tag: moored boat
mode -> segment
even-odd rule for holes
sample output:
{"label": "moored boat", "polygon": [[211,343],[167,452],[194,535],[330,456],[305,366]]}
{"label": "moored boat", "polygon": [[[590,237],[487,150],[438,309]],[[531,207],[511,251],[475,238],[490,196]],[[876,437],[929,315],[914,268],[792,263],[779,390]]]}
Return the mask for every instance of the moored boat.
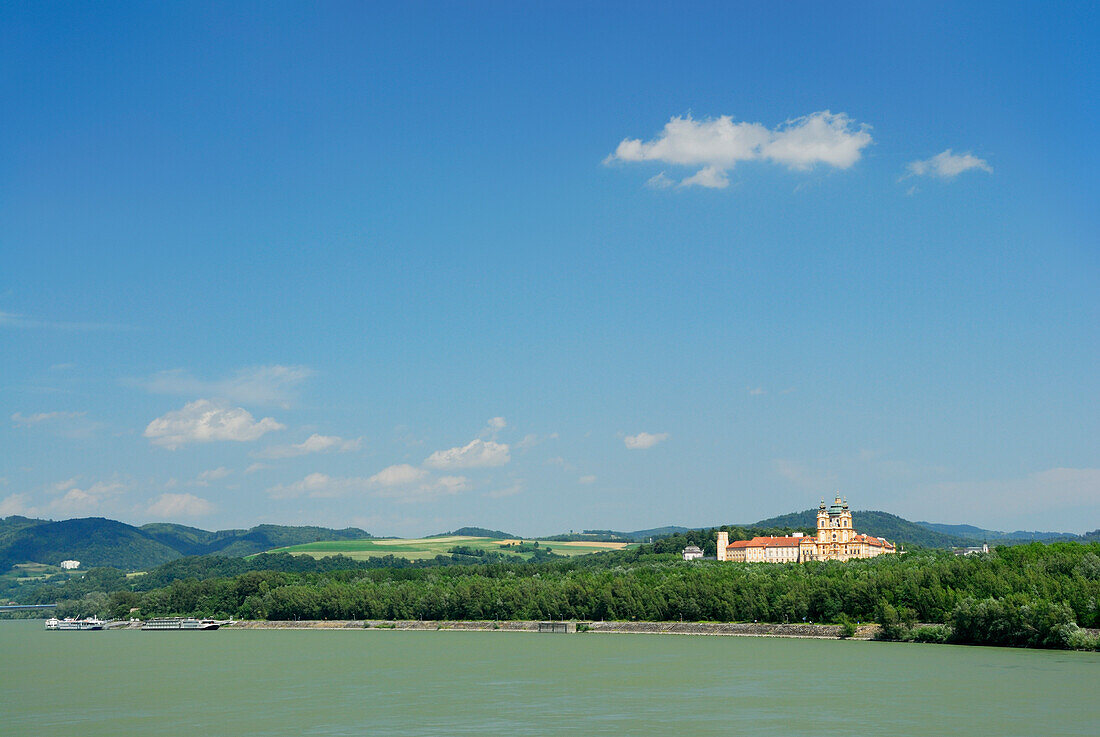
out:
{"label": "moored boat", "polygon": [[212,619],[178,618],[158,618],[145,621],[141,626],[141,630],[217,630],[224,622]]}
{"label": "moored boat", "polygon": [[80,620],[73,618],[67,618],[60,620],[56,618],[51,618],[46,621],[45,628],[49,630],[79,631],[90,630],[103,630],[106,623],[94,616]]}

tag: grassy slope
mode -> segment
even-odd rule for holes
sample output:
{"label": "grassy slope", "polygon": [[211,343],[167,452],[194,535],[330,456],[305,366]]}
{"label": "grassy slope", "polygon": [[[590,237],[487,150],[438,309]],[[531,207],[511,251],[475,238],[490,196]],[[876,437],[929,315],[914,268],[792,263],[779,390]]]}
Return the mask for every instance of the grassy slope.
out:
{"label": "grassy slope", "polygon": [[[530,553],[517,553],[514,548],[508,546],[508,542],[518,542],[518,539],[502,540],[497,538],[465,536],[443,536],[417,539],[378,539],[351,541],[326,541],[278,548],[267,552],[287,552],[293,554],[306,554],[315,557],[340,554],[356,559],[362,559],[392,555],[413,560],[433,558],[437,555],[447,555],[451,548],[461,546],[493,552],[530,557]],[[606,550],[620,549],[625,546],[620,543],[583,542],[579,543],[555,542],[551,543],[541,542],[540,547],[549,548],[556,554],[573,556]]]}

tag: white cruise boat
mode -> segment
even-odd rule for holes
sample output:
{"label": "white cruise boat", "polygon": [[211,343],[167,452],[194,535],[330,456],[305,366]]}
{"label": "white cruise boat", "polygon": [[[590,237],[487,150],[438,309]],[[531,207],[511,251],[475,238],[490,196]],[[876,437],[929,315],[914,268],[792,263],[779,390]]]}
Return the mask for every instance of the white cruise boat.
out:
{"label": "white cruise boat", "polygon": [[106,623],[93,616],[85,619],[79,620],[72,618],[67,618],[60,620],[56,618],[51,618],[46,621],[45,628],[49,630],[81,631],[88,630],[100,630],[104,629]]}
{"label": "white cruise boat", "polygon": [[141,630],[217,630],[224,622],[212,619],[176,618],[158,618],[145,621],[142,625]]}

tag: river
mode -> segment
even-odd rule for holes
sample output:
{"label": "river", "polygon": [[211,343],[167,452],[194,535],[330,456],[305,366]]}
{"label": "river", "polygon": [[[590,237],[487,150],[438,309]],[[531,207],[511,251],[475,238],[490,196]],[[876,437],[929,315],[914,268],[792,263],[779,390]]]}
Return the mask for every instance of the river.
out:
{"label": "river", "polygon": [[462,632],[220,630],[213,632],[46,632],[41,621],[0,621],[0,731],[7,737],[155,735],[172,736],[369,735],[373,737],[435,735],[665,735],[911,735],[1096,735],[1100,717],[1100,654],[854,641],[700,636]]}

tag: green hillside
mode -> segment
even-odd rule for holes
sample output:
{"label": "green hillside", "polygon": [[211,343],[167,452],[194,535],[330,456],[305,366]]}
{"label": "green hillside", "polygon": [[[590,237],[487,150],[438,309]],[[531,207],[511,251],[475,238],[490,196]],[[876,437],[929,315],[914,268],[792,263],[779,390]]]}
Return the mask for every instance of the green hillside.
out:
{"label": "green hillside", "polygon": [[83,568],[109,566],[127,570],[147,569],[183,556],[216,554],[240,557],[276,548],[328,540],[364,540],[372,535],[356,527],[338,530],[312,526],[261,525],[245,530],[209,531],[177,524],[157,523],[137,527],[105,518],[84,518],[57,522],[15,516],[0,519],[0,573],[17,564],[31,562],[55,565],[66,558],[79,560]]}
{"label": "green hillside", "polygon": [[[968,538],[936,531],[889,513],[878,511],[853,511],[853,527],[858,532],[884,538],[893,543],[905,546],[915,546],[943,548],[961,546],[972,544]],[[812,530],[816,528],[817,509],[810,509],[779,516],[756,522],[755,527],[783,527],[802,528]]]}
{"label": "green hillside", "polygon": [[181,556],[181,552],[150,537],[138,528],[117,521],[101,518],[82,518],[55,522],[35,520],[35,524],[23,524],[0,539],[0,572],[18,563],[33,562],[56,565],[65,559],[77,559],[83,567],[109,566],[130,570],[155,566]]}

